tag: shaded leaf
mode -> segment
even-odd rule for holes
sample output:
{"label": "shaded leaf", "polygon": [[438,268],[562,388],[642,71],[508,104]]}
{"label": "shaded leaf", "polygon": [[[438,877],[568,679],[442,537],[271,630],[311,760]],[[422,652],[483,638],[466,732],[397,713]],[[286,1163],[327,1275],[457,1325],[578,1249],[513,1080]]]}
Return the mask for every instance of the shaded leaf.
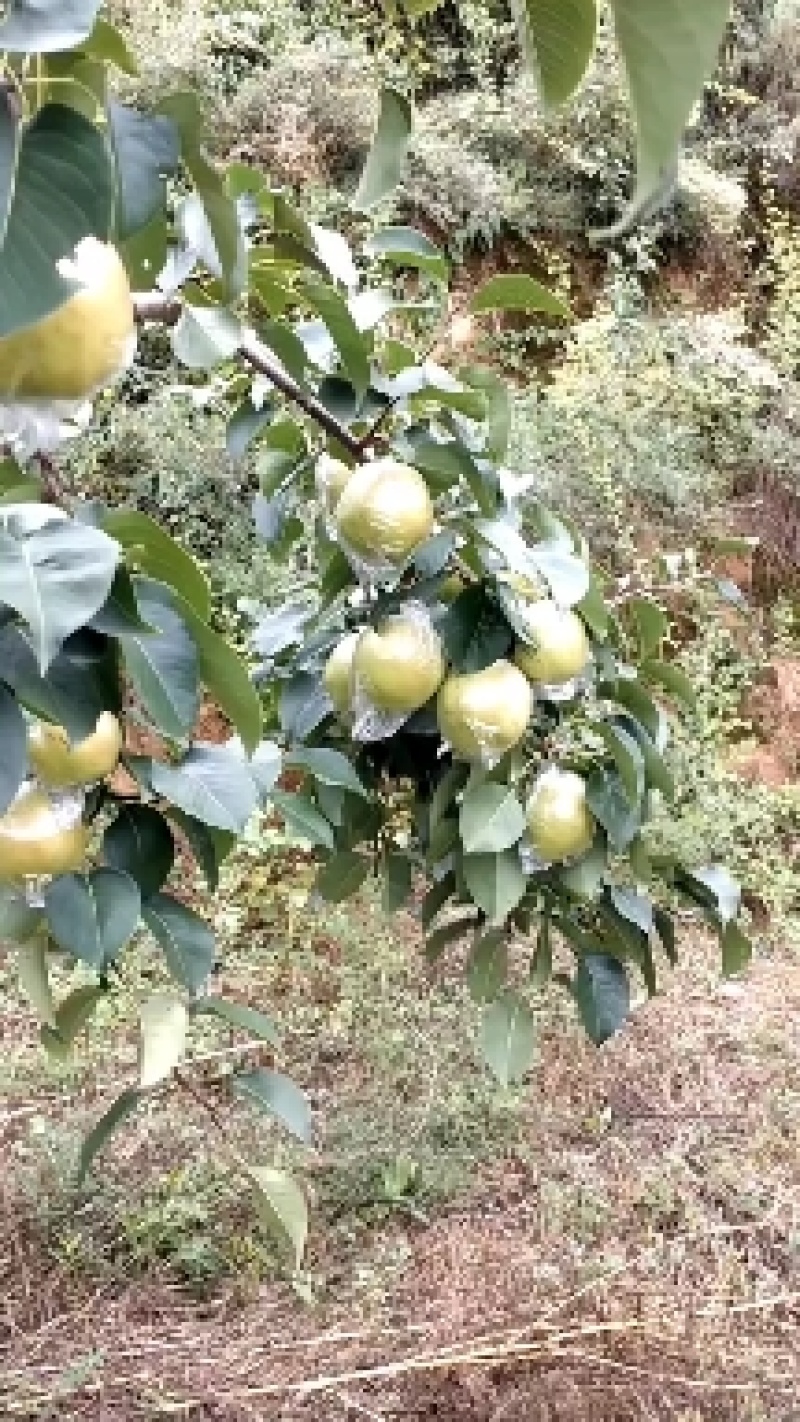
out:
{"label": "shaded leaf", "polygon": [[142,907],[142,916],[148,928],[163,950],[171,977],[193,993],[201,993],[214,966],[215,948],[213,933],[205,921],[178,900],[160,893],[148,900]]}
{"label": "shaded leaf", "polygon": [[488,1005],[484,1012],[481,1028],[481,1046],[484,1059],[502,1085],[507,1086],[522,1079],[531,1065],[535,1046],[535,1030],[533,1016],[526,1002],[516,993],[507,991]]}
{"label": "shaded leaf", "polygon": [[125,548],[136,567],[152,578],[175,589],[203,621],[207,622],[211,614],[211,601],[208,581],[194,559],[149,516],[137,510],[118,508],[105,511],[103,518],[103,528]]}
{"label": "shaded leaf", "polygon": [[233,1078],[233,1089],[235,1094],[253,1102],[278,1120],[292,1134],[305,1143],[310,1143],[312,1132],[311,1112],[306,1096],[291,1079],[277,1072],[262,1067],[251,1071],[236,1073]]}
{"label": "shaded leaf", "polygon": [[367,793],[351,762],[343,753],[327,748],[297,748],[287,752],[285,756],[285,764],[287,768],[299,768],[308,772],[314,779],[333,786],[338,786],[365,798]]}
{"label": "shaded leaf", "polygon": [[129,875],[138,885],[144,900],[161,889],[172,869],[175,856],[174,840],[167,821],[155,808],[139,804],[124,804],[119,808],[116,819],[107,827],[103,840],[103,855],[108,865]]}
{"label": "shaded leaf", "polygon": [[97,868],[83,874],[64,874],[50,881],[45,890],[45,907],[52,936],[61,947],[77,959],[98,970],[111,963],[132,937],[138,925],[141,911],[141,896],[138,886],[129,875],[112,868]]}
{"label": "shaded leaf", "polygon": [[280,791],[275,791],[272,798],[273,806],[283,815],[287,828],[312,844],[334,849],[333,829],[329,822],[303,797]]}
{"label": "shaded leaf", "polygon": [[111,1136],[120,1124],[133,1113],[140,1101],[140,1092],[130,1087],[120,1094],[95,1125],[84,1141],[80,1153],[77,1172],[76,1185],[81,1187],[98,1154],[103,1150]]}
{"label": "shaded leaf", "polygon": [[511,6],[525,52],[534,71],[543,100],[547,106],[560,104],[566,101],[579,86],[594,53],[597,21],[596,0],[512,0]]}
{"label": "shaded leaf", "polygon": [[324,900],[334,903],[342,902],[356,893],[361,887],[368,875],[371,867],[369,859],[363,855],[350,851],[341,851],[323,865],[318,874],[314,886],[314,893]]}
{"label": "shaded leaf", "polygon": [[406,97],[394,89],[387,87],[382,90],[380,114],[370,150],[353,202],[354,207],[363,211],[372,207],[389,194],[399,182],[411,133],[412,113],[410,104]]}
{"label": "shaded leaf", "polygon": [[25,776],[28,764],[26,723],[16,699],[4,684],[0,681],[0,815],[6,810],[15,797]]}
{"label": "shaded leaf", "polygon": [[260,1039],[276,1047],[280,1045],[280,1037],[278,1029],[274,1022],[262,1013],[243,1004],[215,996],[207,996],[199,999],[193,1006],[193,1010],[196,1015],[211,1015],[228,1025]]}
{"label": "shaded leaf", "polygon": [[624,968],[615,958],[600,954],[587,954],[581,958],[573,987],[573,991],[583,1025],[590,1039],[597,1045],[601,1045],[620,1030],[627,1020],[630,1010],[630,988]]}
{"label": "shaded leaf", "polygon": [[527,882],[517,849],[509,849],[497,854],[477,854],[464,856],[463,867],[465,883],[474,902],[486,915],[490,923],[501,923],[519,903],[525,893]]}
{"label": "shaded leaf", "polygon": [[504,930],[491,930],[477,939],[470,952],[466,968],[466,980],[471,997],[477,1002],[489,1002],[498,997],[505,986],[508,972],[508,941]]}

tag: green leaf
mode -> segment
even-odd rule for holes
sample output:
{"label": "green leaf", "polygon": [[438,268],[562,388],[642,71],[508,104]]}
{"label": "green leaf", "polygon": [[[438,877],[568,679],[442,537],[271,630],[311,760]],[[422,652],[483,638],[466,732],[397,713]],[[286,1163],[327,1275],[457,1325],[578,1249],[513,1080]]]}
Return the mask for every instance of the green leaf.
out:
{"label": "green leaf", "polygon": [[335,846],[332,826],[307,800],[300,796],[276,790],[272,797],[272,803],[284,818],[287,828],[314,845],[320,845],[332,850]]}
{"label": "green leaf", "polygon": [[543,100],[548,107],[566,102],[579,86],[594,53],[597,23],[596,0],[512,0],[512,10],[527,57],[534,71]]}
{"label": "green leaf", "polygon": [[266,1042],[276,1047],[280,1045],[280,1035],[274,1022],[260,1012],[245,1005],[215,996],[207,996],[199,999],[193,1006],[194,1015],[211,1015],[228,1025]]}
{"label": "green leaf", "polygon": [[158,585],[139,578],[136,583],[137,602],[147,623],[155,629],[153,633],[129,634],[120,638],[125,666],[133,688],[158,730],[167,737],[178,740],[186,736],[194,726],[199,709],[198,654],[196,645],[184,621],[160,593]]}
{"label": "green leaf", "polygon": [[584,1028],[592,1041],[599,1047],[623,1027],[630,1013],[630,988],[624,968],[615,958],[600,954],[589,954],[581,958],[573,987],[573,992]]}
{"label": "green leaf", "polygon": [[367,793],[351,762],[343,753],[325,748],[296,748],[286,753],[285,764],[287,768],[298,768],[306,771],[316,780],[334,786],[338,786],[366,799]]}
{"label": "green leaf", "polygon": [[259,1068],[251,1071],[236,1073],[233,1078],[233,1089],[235,1094],[253,1102],[274,1117],[302,1142],[309,1143],[312,1135],[311,1114],[307,1098],[291,1079],[279,1073],[263,1068]]}
{"label": "green leaf", "polygon": [[608,889],[610,899],[617,912],[644,935],[649,936],[655,929],[653,904],[648,897],[624,886],[612,885]]}
{"label": "green leaf", "polygon": [[169,971],[173,979],[193,993],[200,994],[207,982],[215,961],[214,936],[206,922],[182,903],[172,897],[159,893],[148,900],[142,907],[142,916],[147,927],[163,950]]}
{"label": "green leaf", "polygon": [[103,523],[104,530],[120,543],[140,570],[154,579],[175,589],[204,623],[211,617],[211,601],[208,581],[192,557],[161,528],[159,524],[144,513],[131,509],[119,508],[104,512]]}
{"label": "green leaf", "polygon": [[466,785],[470,774],[470,767],[461,761],[455,761],[447,770],[437,785],[430,802],[428,821],[428,833],[432,834],[439,822],[454,803],[460,790]]}
{"label": "green leaf", "polygon": [[486,1007],[481,1024],[481,1045],[483,1056],[494,1075],[506,1087],[522,1079],[532,1063],[535,1046],[535,1029],[533,1016],[526,1002],[516,993],[507,991]]}
{"label": "green leaf", "polygon": [[508,652],[512,643],[512,635],[506,620],[483,586],[475,585],[468,587],[455,598],[441,624],[440,633],[450,662],[459,673],[469,673],[485,669]]}
{"label": "green leaf", "polygon": [[597,897],[607,868],[607,851],[601,835],[591,849],[576,862],[558,869],[558,882],[565,887],[571,895],[578,899],[591,900]]}
{"label": "green leaf", "polygon": [[474,314],[496,311],[520,311],[537,312],[567,319],[571,316],[570,308],[543,285],[527,274],[498,274],[491,277],[479,288],[472,298],[470,308]]}
{"label": "green leaf", "polygon": [[735,922],[729,921],[724,925],[720,938],[722,950],[722,963],[723,973],[725,977],[735,976],[742,972],[751,962],[753,954],[753,947],[749,938]]}
{"label": "green leaf", "polygon": [[[12,178],[0,172],[0,193],[14,186],[0,257],[0,338],[42,319],[66,302],[75,288],[57,269],[57,262],[73,253],[80,240],[91,235],[105,242],[110,234],[114,193],[112,168],[105,136],[75,109],[50,103],[39,110],[22,134]],[[8,170],[8,145],[4,142],[2,156]]]}
{"label": "green leaf", "polygon": [[425,942],[425,956],[430,963],[435,962],[452,943],[460,942],[467,936],[472,935],[478,925],[478,921],[474,915],[468,915],[445,923],[428,935]]}
{"label": "green leaf", "polygon": [[124,241],[145,228],[162,213],[166,198],[166,177],[176,172],[180,156],[177,132],[169,119],[159,115],[145,114],[112,100],[108,107],[109,133],[117,169],[117,196],[116,229],[118,238]]}
{"label": "green leaf", "polygon": [[26,724],[15,696],[0,681],[0,814],[6,810],[15,797],[25,776],[28,764]]}
{"label": "green leaf", "polygon": [[590,810],[606,831],[614,848],[624,853],[641,828],[641,815],[639,807],[632,807],[621,779],[616,769],[598,770],[593,771],[588,780],[587,803]]}
{"label": "green leaf", "polygon": [[650,659],[640,663],[640,673],[643,679],[663,687],[666,691],[692,709],[696,702],[696,695],[694,687],[685,673],[672,663]]}
{"label": "green leaf", "polygon": [[176,359],[191,370],[208,371],[230,360],[237,353],[242,341],[242,328],[237,318],[224,307],[185,306],[172,335],[172,345]]}
{"label": "green leaf", "polygon": [[655,930],[664,948],[667,958],[672,965],[676,966],[679,960],[676,945],[676,936],[674,920],[671,915],[657,906],[654,910],[654,922]]}
{"label": "green leaf", "polygon": [[351,851],[341,851],[321,867],[314,885],[314,892],[327,902],[339,903],[354,895],[361,887],[368,875],[371,868],[369,858]]}
{"label": "green leaf", "polygon": [[7,886],[0,884],[0,943],[21,943],[26,941],[44,924],[44,917],[40,909],[31,907],[23,893],[9,890]]}
{"label": "green leaf", "polygon": [[244,662],[223,637],[213,630],[173,588],[143,580],[137,583],[137,592],[145,591],[144,606],[151,609],[156,605],[171,607],[179,616],[189,631],[197,650],[199,676],[216,703],[237,731],[248,754],[255,751],[261,740],[263,713],[261,701]]}
{"label": "green leaf", "polygon": [[73,49],[89,38],[102,0],[60,0],[43,4],[41,0],[8,0],[0,27],[0,49],[15,54],[47,53]]}
{"label": "green leaf", "polygon": [[145,1090],[162,1084],[172,1073],[183,1057],[188,1025],[188,1012],[184,1001],[166,993],[158,993],[141,1002],[139,1007],[140,1043],[139,1076],[140,1089]]}
{"label": "green leaf", "polygon": [[616,34],[626,71],[637,128],[638,170],[633,206],[638,207],[657,195],[674,174],[681,139],[705,79],[712,72],[731,10],[730,0],[669,0],[612,0]]}
{"label": "green leaf", "polygon": [[401,226],[391,226],[379,230],[368,240],[363,249],[366,256],[382,259],[398,266],[416,268],[439,280],[446,280],[449,264],[441,251],[427,236],[413,228]]}
{"label": "green leaf", "polygon": [[463,380],[483,394],[486,404],[485,422],[486,428],[486,442],[484,452],[487,458],[498,464],[503,462],[507,457],[512,425],[512,411],[510,394],[507,385],[495,372],[472,366],[458,370]]}
{"label": "green leaf", "polygon": [[646,658],[657,656],[669,629],[669,620],[661,608],[649,598],[636,597],[629,600],[626,606],[636,629],[641,657]]}
{"label": "green leaf", "polygon": [[124,565],[120,563],[116,570],[113,583],[107,599],[88,625],[91,629],[107,637],[116,638],[132,632],[151,632],[156,631],[142,619],[136,599],[133,583]]}
{"label": "green leaf", "polygon": [[386,856],[384,862],[384,876],[382,905],[384,913],[393,914],[405,906],[411,893],[413,865],[409,855],[391,850]]}
{"label": "green leaf", "polygon": [[17,981],[20,990],[32,1008],[40,1023],[51,1027],[55,1027],[56,1007],[49,979],[47,963],[48,941],[45,933],[39,932],[18,945],[16,958]]}
{"label": "green leaf", "polygon": [[221,865],[235,844],[236,836],[230,832],[216,829],[189,815],[185,814],[174,806],[169,806],[167,812],[185,837],[210,890],[215,893],[219,885],[219,873]]}
{"label": "green leaf", "polygon": [[118,559],[118,546],[101,531],[74,521],[48,505],[20,505],[0,509],[0,602],[16,610],[30,628],[39,669],[44,673],[70,634],[87,623],[105,602],[112,585]]}
{"label": "green leaf", "polygon": [[506,984],[508,969],[508,940],[504,930],[495,929],[489,931],[478,938],[471,949],[466,968],[466,980],[471,997],[477,1002],[490,1002],[499,996]]}
{"label": "green leaf", "polygon": [[76,1182],[78,1189],[82,1186],[97,1156],[104,1148],[114,1131],[137,1107],[141,1098],[139,1091],[129,1087],[119,1095],[95,1125],[83,1143],[79,1158]]}
{"label": "green leaf", "polygon": [[218,261],[226,283],[226,295],[231,298],[239,295],[246,280],[246,264],[242,259],[242,235],[236,205],[227,194],[223,177],[208,160],[202,149],[202,120],[198,95],[191,90],[162,98],[158,106],[159,110],[172,120],[180,135],[183,160],[201,200],[213,240]]}
{"label": "green leaf", "polygon": [[88,1025],[105,993],[105,989],[97,984],[84,984],[72,991],[59,1005],[52,1028],[44,1027],[41,1034],[42,1042],[48,1052],[60,1060],[68,1059],[75,1042],[80,1034]]}
{"label": "green leaf", "polygon": [[503,785],[485,782],[467,788],[462,801],[459,818],[462,844],[465,854],[493,854],[510,848],[519,842],[526,828],[525,814],[513,790]]}
{"label": "green leaf", "polygon": [[542,989],[550,983],[553,973],[553,947],[550,915],[546,912],[542,917],[537,938],[537,944],[531,964],[529,979],[531,986],[537,989]]}
{"label": "green leaf", "polygon": [[45,890],[45,907],[51,932],[58,945],[79,960],[98,970],[102,970],[114,960],[136,931],[141,913],[141,896],[138,886],[129,875],[112,868],[96,868],[84,874],[73,873],[62,875],[50,881]]}
{"label": "green leaf", "polygon": [[304,1253],[308,1229],[308,1216],[306,1200],[300,1188],[289,1174],[272,1167],[250,1167],[248,1172],[256,1187],[259,1213],[271,1232],[286,1240],[291,1248],[295,1268],[299,1268]]}
{"label": "green leaf", "polygon": [[382,90],[379,120],[370,151],[353,202],[355,208],[362,211],[370,209],[390,193],[399,182],[412,127],[411,105],[406,97],[394,89],[387,87]]}
{"label": "green leaf", "polygon": [[337,349],[343,370],[352,384],[358,398],[362,397],[369,383],[370,369],[367,340],[356,324],[344,300],[334,288],[324,283],[307,279],[302,286],[302,294],[320,316]]}
{"label": "green leaf", "polygon": [[423,929],[427,930],[438,914],[455,892],[456,888],[455,874],[449,871],[434,883],[424,896],[421,909],[421,921]]}
{"label": "green leaf", "polygon": [[103,840],[103,854],[107,865],[126,873],[138,884],[142,896],[145,900],[161,889],[172,869],[175,856],[174,840],[167,821],[157,810],[149,806],[136,804],[123,804],[119,809],[116,818],[106,830]]}
{"label": "green leaf", "polygon": [[465,855],[463,864],[466,886],[474,902],[486,915],[491,924],[502,923],[524,896],[527,884],[517,849],[507,849],[501,853]]}
{"label": "green leaf", "polygon": [[237,462],[242,459],[251,443],[261,431],[271,423],[275,416],[275,406],[268,402],[257,408],[248,396],[234,413],[228,423],[226,434],[226,446],[229,456]]}
{"label": "green leaf", "polygon": [[647,730],[635,719],[627,717],[619,721],[620,728],[636,741],[643,758],[647,787],[659,790],[668,799],[672,799],[676,791],[673,778]]}
{"label": "green leaf", "polygon": [[617,723],[593,721],[589,724],[591,731],[603,740],[614,760],[625,795],[630,806],[634,809],[640,805],[645,789],[645,763],[640,744]]}
{"label": "green leaf", "polygon": [[241,753],[225,745],[195,743],[182,760],[174,764],[154,762],[151,777],[153,790],[189,815],[215,828],[241,834],[258,804],[255,785],[246,760]]}
{"label": "green leaf", "polygon": [[724,866],[716,865],[693,870],[689,877],[704,888],[713,900],[718,915],[723,925],[731,922],[737,917],[741,904],[741,886]]}
{"label": "green leaf", "polygon": [[81,52],[116,68],[121,72],[133,78],[139,77],[136,62],[120,30],[113,24],[102,16],[98,15],[91,33],[87,41],[81,45]]}

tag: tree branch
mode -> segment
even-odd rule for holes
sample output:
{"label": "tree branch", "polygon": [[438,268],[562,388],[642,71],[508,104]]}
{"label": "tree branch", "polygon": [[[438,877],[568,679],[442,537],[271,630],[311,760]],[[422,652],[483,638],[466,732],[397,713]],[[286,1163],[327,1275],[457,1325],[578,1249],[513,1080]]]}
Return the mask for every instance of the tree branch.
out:
{"label": "tree branch", "polygon": [[[298,384],[253,333],[245,333],[238,354],[253,369],[267,378],[285,397],[304,411],[313,421],[350,454],[357,458],[363,453],[364,443],[351,434],[316,397]],[[156,321],[169,326],[176,325],[183,311],[182,302],[154,293],[142,293],[135,296],[136,318],[138,322]]]}

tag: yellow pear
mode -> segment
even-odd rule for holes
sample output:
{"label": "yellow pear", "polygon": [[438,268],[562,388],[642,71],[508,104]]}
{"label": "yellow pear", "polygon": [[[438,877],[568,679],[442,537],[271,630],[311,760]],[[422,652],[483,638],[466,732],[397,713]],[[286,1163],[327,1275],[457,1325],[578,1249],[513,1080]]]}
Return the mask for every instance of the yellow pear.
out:
{"label": "yellow pear", "polygon": [[64,788],[69,786],[90,784],[104,779],[116,767],[123,744],[122,730],[116,717],[107,711],[99,717],[94,731],[84,739],[72,744],[64,727],[47,723],[39,723],[30,730],[28,740],[29,761],[40,782],[50,788]]}
{"label": "yellow pear", "polygon": [[350,477],[335,509],[336,528],[344,546],[365,561],[402,566],[431,535],[434,522],[434,510],[425,480],[417,470],[392,458],[383,458],[361,466]]}
{"label": "yellow pear", "polygon": [[499,660],[481,671],[460,675],[450,674],[442,687],[438,699],[438,717],[441,734],[459,756],[472,760],[488,760],[497,758],[520,742],[524,736],[533,710],[533,693],[524,675],[508,660]]}
{"label": "yellow pear", "polygon": [[70,807],[70,814],[60,813],[60,808],[42,789],[26,786],[0,820],[0,879],[11,880],[31,876],[50,876],[79,869],[86,853],[88,833],[79,816],[79,801]]}
{"label": "yellow pear", "polygon": [[126,271],[116,249],[89,236],[79,243],[73,256],[58,263],[62,275],[76,283],[75,294],[46,318],[0,339],[0,399],[31,400],[84,400],[119,375],[129,362],[135,345],[134,309]]}
{"label": "yellow pear", "polygon": [[575,858],[587,852],[593,843],[596,823],[586,803],[586,782],[580,775],[553,767],[543,773],[534,786],[527,807],[528,829],[532,845],[544,862],[555,862]]}
{"label": "yellow pear", "polygon": [[336,714],[345,720],[350,716],[352,703],[352,674],[354,653],[361,633],[355,632],[346,635],[336,645],[327,660],[323,674],[324,685],[333,703]]}
{"label": "yellow pear", "polygon": [[522,615],[534,646],[518,643],[513,657],[517,665],[533,684],[557,685],[571,681],[583,673],[590,657],[590,645],[581,619],[573,611],[561,608],[549,598],[527,604]]}
{"label": "yellow pear", "polygon": [[426,618],[406,613],[400,613],[388,618],[376,628],[364,631],[358,640],[353,659],[354,678],[358,690],[376,710],[393,715],[410,715],[426,703],[437,691],[444,677],[445,662],[439,637]]}

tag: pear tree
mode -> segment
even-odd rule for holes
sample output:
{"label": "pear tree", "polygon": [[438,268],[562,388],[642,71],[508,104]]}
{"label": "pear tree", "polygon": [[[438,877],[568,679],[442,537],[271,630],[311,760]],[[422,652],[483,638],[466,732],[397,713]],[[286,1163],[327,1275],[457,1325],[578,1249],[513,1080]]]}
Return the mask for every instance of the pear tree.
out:
{"label": "pear tree", "polygon": [[[100,1002],[118,990],[123,959],[156,947],[171,986],[139,1002],[140,1071],[98,1120],[81,1151],[79,1177],[95,1165],[112,1130],[191,1068],[193,1026],[210,1015],[279,1049],[271,1018],[215,992],[213,919],[181,898],[177,851],[192,853],[213,897],[224,861],[254,816],[268,807],[319,856],[315,898],[341,903],[378,875],[386,911],[414,911],[426,959],[465,961],[468,988],[483,1006],[486,1061],[505,1082],[528,1071],[536,995],[563,992],[598,1046],[625,1025],[637,976],[652,995],[678,955],[676,911],[689,907],[718,935],[723,973],[740,972],[752,951],[739,919],[739,890],[722,865],[685,865],[654,851],[648,829],[655,807],[675,793],[669,755],[669,709],[693,694],[671,654],[665,609],[593,564],[583,537],[538,498],[535,471],[522,480],[507,471],[510,394],[492,371],[446,368],[426,355],[419,330],[447,313],[448,260],[426,234],[392,219],[391,202],[414,120],[407,96],[384,90],[373,144],[352,204],[359,245],[314,222],[258,167],[209,161],[198,99],[190,90],[165,95],[151,113],[115,98],[115,72],[136,73],[127,42],[94,0],[8,0],[0,24],[0,446],[0,940],[40,1026],[43,1049],[59,1057],[78,1051]],[[135,361],[136,329],[156,322],[169,332],[176,364],[226,391],[229,452],[258,459],[255,527],[277,560],[313,571],[302,597],[255,615],[249,654],[242,657],[214,628],[209,586],[189,551],[142,511],[66,495],[58,477],[58,448],[92,421],[92,400]],[[638,181],[616,230],[629,228],[669,192],[682,132],[725,33],[727,0],[610,0],[638,134]],[[515,0],[521,42],[547,105],[566,103],[592,60],[598,20],[594,0]],[[529,310],[568,322],[570,309],[529,274],[494,275],[472,297],[473,314]],[[297,1183],[269,1165],[238,1162],[300,1260],[306,1209]],[[223,744],[204,741],[197,718],[205,696],[231,727]],[[52,987],[56,961],[76,982],[65,994]],[[308,1113],[299,1108],[281,1121],[305,1137]],[[266,1112],[276,1101],[269,1089],[248,1094]],[[433,6],[400,1],[412,19]]]}

